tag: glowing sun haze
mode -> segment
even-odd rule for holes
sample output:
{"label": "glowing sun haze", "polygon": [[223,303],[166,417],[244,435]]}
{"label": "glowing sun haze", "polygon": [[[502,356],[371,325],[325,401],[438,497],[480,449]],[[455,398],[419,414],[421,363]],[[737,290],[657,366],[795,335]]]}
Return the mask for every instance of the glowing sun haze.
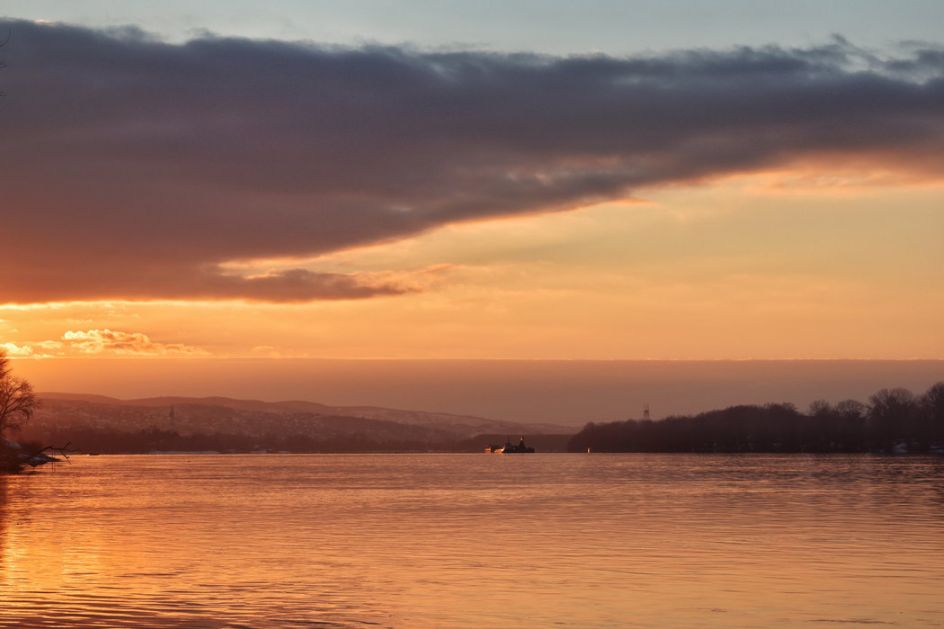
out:
{"label": "glowing sun haze", "polygon": [[[445,47],[436,39],[402,42],[379,30],[355,37],[253,30],[247,20],[226,22],[227,35],[185,35],[147,11],[121,15],[121,29],[99,3],[82,15],[41,2],[2,23],[14,35],[3,49],[0,170],[4,243],[0,251],[0,348],[18,358],[112,358],[315,357],[565,359],[944,358],[944,48],[920,29],[927,20],[904,21],[880,43],[874,31],[796,41],[771,28],[736,40],[734,30],[686,48],[683,32],[632,51],[617,48],[602,30],[603,51],[569,38],[567,51],[544,45],[534,32],[522,38],[532,48],[511,51],[496,30],[491,45]],[[358,11],[333,7],[356,22]]]}

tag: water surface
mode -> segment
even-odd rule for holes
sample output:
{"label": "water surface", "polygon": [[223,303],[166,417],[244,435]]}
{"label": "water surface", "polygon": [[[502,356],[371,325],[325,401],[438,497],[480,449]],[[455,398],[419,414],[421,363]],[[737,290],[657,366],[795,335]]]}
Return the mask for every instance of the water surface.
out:
{"label": "water surface", "polygon": [[872,456],[478,455],[194,455],[81,457],[29,476],[0,477],[0,626],[116,626],[644,627],[814,627],[888,624],[903,627],[944,627],[944,458]]}

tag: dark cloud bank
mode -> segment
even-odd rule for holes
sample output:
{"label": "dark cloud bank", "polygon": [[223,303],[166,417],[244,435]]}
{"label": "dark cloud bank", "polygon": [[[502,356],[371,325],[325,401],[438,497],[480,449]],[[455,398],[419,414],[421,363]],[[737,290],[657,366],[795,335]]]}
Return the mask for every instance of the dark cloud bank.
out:
{"label": "dark cloud bank", "polygon": [[297,271],[248,278],[224,272],[218,265],[229,260],[316,254],[406,236],[450,222],[536,211],[554,211],[624,195],[637,188],[756,169],[811,157],[885,160],[939,174],[944,166],[944,49],[914,45],[893,58],[871,56],[840,39],[819,48],[702,50],[632,58],[598,56],[563,58],[471,52],[426,52],[390,47],[330,48],[284,42],[205,38],[171,46],[134,30],[101,32],[65,26],[12,22],[0,87],[6,95],[0,106],[0,202],[5,245],[0,250],[0,302],[111,297],[152,298],[242,298],[278,301],[364,297],[401,292],[397,285],[365,283],[362,277]]}

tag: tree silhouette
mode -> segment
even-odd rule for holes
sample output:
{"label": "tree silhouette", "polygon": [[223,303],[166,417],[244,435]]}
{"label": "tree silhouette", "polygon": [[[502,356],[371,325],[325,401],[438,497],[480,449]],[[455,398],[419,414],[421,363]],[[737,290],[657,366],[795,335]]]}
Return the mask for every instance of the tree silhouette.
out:
{"label": "tree silhouette", "polygon": [[932,386],[925,394],[922,399],[923,415],[926,424],[926,428],[931,440],[937,443],[944,443],[944,382],[940,382]]}
{"label": "tree silhouette", "polygon": [[936,384],[919,396],[903,388],[882,389],[870,397],[868,405],[850,399],[833,405],[823,400],[814,401],[804,415],[788,404],[744,405],[687,416],[672,416],[659,421],[637,420],[599,424],[590,423],[570,440],[568,449],[581,452],[591,447],[593,451],[718,452],[939,452],[944,451],[944,382]]}
{"label": "tree silhouette", "polygon": [[0,437],[8,430],[16,430],[23,426],[32,416],[36,407],[37,401],[31,385],[25,380],[13,376],[9,360],[6,355],[0,352]]}

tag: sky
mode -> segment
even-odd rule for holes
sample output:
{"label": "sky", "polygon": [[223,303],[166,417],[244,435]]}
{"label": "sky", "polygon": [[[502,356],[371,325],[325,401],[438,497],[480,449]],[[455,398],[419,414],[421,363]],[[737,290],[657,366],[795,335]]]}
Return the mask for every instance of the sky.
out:
{"label": "sky", "polygon": [[942,2],[515,2],[204,2],[8,2],[4,3],[0,114],[0,217],[4,224],[0,263],[0,347],[36,376],[39,389],[76,390],[91,363],[102,374],[97,393],[132,393],[106,383],[145,360],[189,360],[202,366],[175,387],[222,393],[209,373],[220,359],[260,360],[273,383],[287,360],[341,359],[564,361],[812,359],[944,359],[944,51]]}

